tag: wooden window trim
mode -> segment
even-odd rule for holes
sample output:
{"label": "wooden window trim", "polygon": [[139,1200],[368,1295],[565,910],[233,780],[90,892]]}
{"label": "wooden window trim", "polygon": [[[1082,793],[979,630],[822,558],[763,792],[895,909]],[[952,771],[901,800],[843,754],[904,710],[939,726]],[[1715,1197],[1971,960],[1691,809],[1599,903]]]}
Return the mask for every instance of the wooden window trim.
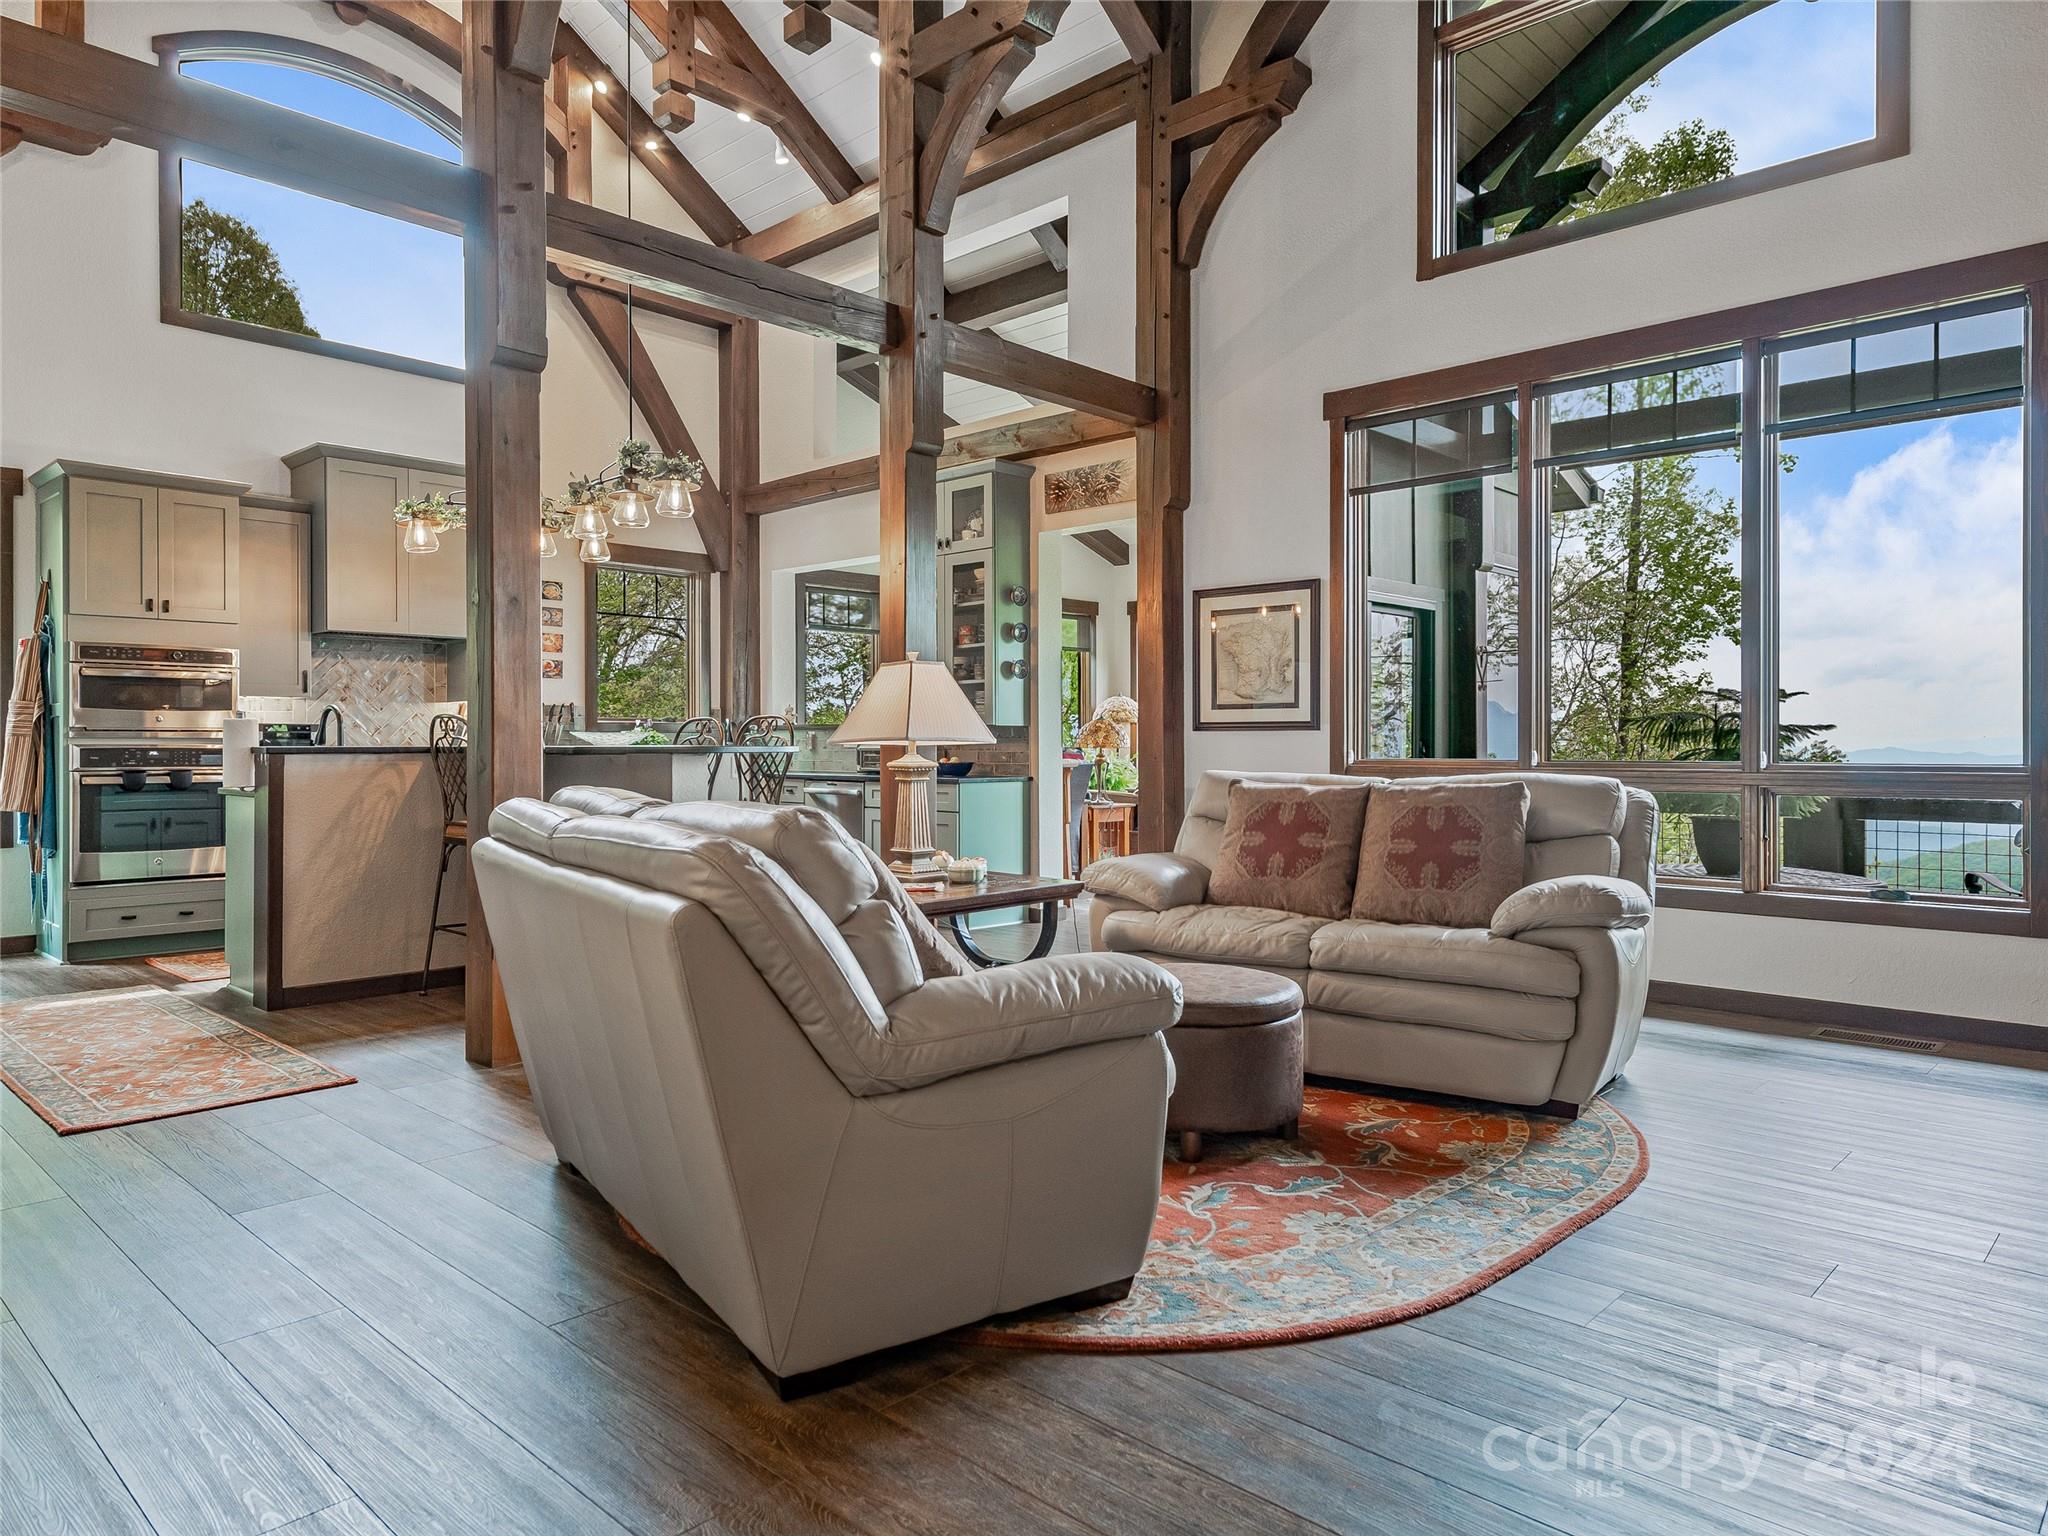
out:
{"label": "wooden window trim", "polygon": [[[1669,907],[2048,938],[2048,677],[2048,275],[2046,243],[1328,394],[1331,603],[1325,644],[1332,661],[1330,756],[1331,771],[1387,778],[1431,777],[1522,770],[1615,777],[1653,792],[1691,789],[1731,792],[1743,799],[1744,885],[1660,880],[1657,901]],[[2028,299],[2027,382],[2023,409],[2024,763],[2012,765],[1762,764],[1752,747],[1768,735],[1768,719],[1745,720],[1743,761],[1716,764],[1559,762],[1547,759],[1540,627],[1542,575],[1529,557],[1544,548],[1533,464],[1541,451],[1532,406],[1541,384],[1661,356],[1739,344],[1744,355],[1744,473],[1762,478],[1766,342],[1782,335],[1995,293],[2023,291]],[[1517,392],[1522,584],[1519,742],[1516,760],[1354,760],[1346,749],[1345,611],[1356,594],[1347,594],[1345,432],[1354,419],[1439,405],[1509,388]],[[2026,806],[2028,906],[1933,895],[1898,903],[1765,886],[1774,855],[1769,796],[1805,793],[2017,799]],[[1764,687],[1771,561],[1765,489],[1745,484],[1743,500],[1745,708],[1757,708]]]}
{"label": "wooden window trim", "polygon": [[[320,337],[310,337],[234,319],[186,310],[182,304],[182,153],[159,151],[159,241],[160,321],[164,324],[455,383],[465,380],[464,369]],[[460,122],[454,113],[423,91],[383,68],[319,44],[275,35],[250,32],[209,30],[162,35],[152,40],[162,67],[176,73],[188,54],[229,55],[296,66],[361,87],[421,117],[460,144]]]}
{"label": "wooden window trim", "polygon": [[1904,156],[1910,151],[1910,32],[1907,0],[1876,0],[1876,129],[1871,137],[1563,225],[1549,227],[1505,241],[1460,251],[1448,249],[1446,221],[1451,171],[1443,146],[1451,141],[1451,60],[1455,54],[1541,20],[1565,7],[1556,0],[1511,0],[1439,25],[1438,0],[1418,0],[1417,281],[1424,281],[1512,257]]}
{"label": "wooden window trim", "polygon": [[[688,596],[690,607],[689,622],[693,633],[701,628],[706,637],[712,632],[708,609],[709,578],[714,568],[707,555],[650,546],[628,546],[613,541],[610,546],[614,559],[607,564],[578,562],[583,565],[584,654],[583,711],[586,729],[596,729],[602,724],[597,712],[596,636],[597,626],[596,593],[597,573],[603,569],[641,570],[664,574],[685,574],[691,577]],[[704,713],[711,700],[709,654],[707,645],[694,642],[690,648],[689,669],[690,707],[694,713]]]}
{"label": "wooden window trim", "polygon": [[[807,714],[807,701],[804,684],[808,650],[807,592],[815,587],[850,591],[857,590],[880,594],[880,576],[862,572],[844,571],[833,567],[797,572],[795,579],[795,670],[793,676],[796,714]],[[799,729],[823,729],[827,727],[800,718],[796,723]],[[877,653],[879,657],[879,628],[877,628]]]}

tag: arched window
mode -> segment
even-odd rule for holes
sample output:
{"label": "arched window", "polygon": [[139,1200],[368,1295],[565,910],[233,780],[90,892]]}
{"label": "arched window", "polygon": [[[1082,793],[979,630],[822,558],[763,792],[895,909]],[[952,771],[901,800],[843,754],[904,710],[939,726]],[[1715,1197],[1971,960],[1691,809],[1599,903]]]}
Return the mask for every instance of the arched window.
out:
{"label": "arched window", "polygon": [[[168,153],[162,157],[161,249],[162,320],[231,336],[459,381],[464,354],[462,242],[459,236]],[[460,125],[455,113],[395,75],[321,45],[263,34],[212,31],[160,36],[154,45],[166,69],[440,159],[460,161]]]}

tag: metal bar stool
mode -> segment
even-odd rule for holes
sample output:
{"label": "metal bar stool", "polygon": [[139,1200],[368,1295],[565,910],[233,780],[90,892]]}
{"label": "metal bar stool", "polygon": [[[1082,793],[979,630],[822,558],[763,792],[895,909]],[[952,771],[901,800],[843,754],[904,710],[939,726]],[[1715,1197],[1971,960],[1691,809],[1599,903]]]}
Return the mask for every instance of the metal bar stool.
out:
{"label": "metal bar stool", "polygon": [[784,781],[794,756],[795,725],[791,719],[783,715],[759,714],[736,723],[728,729],[731,745],[756,750],[735,754],[741,799],[770,803],[780,802]]}
{"label": "metal bar stool", "polygon": [[430,758],[440,786],[444,816],[440,863],[421,978],[421,995],[428,993],[434,937],[442,933],[466,934],[466,922],[443,923],[438,916],[449,863],[455,849],[466,848],[467,775],[466,770],[467,723],[461,716],[437,715],[431,721],[429,743]]}

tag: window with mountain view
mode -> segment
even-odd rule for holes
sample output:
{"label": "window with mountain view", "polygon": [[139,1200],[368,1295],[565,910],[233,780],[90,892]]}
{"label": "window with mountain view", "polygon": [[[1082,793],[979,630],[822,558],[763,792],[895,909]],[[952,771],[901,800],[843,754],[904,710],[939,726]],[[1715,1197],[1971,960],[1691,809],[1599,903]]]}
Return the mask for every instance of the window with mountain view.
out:
{"label": "window with mountain view", "polygon": [[1441,181],[1433,250],[1443,256],[1598,222],[1740,191],[1746,178],[1775,184],[1794,172],[1816,174],[1903,150],[1903,69],[1884,66],[1904,53],[1903,5],[1893,0],[1769,0],[1761,5],[1692,0],[1650,4],[1591,0],[1565,8],[1534,7],[1532,19],[1517,19],[1513,7],[1441,7],[1434,31],[1442,60],[1437,87],[1449,100],[1431,121],[1445,124],[1436,148]]}
{"label": "window with mountain view", "polygon": [[[457,379],[464,362],[462,241],[459,236],[189,159],[163,156],[167,206],[179,210],[176,228],[163,231],[167,276],[174,267],[176,304],[163,318],[251,339]],[[322,48],[281,39],[194,44],[171,54],[180,73],[444,160],[460,160],[459,137],[452,114],[404,84]]]}

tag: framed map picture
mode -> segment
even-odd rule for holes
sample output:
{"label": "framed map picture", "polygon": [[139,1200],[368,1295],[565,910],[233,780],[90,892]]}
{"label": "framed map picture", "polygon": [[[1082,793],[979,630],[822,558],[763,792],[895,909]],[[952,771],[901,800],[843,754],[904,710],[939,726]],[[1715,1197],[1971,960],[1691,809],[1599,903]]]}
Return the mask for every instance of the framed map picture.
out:
{"label": "framed map picture", "polygon": [[1192,603],[1193,727],[1198,730],[1314,730],[1320,727],[1320,579],[1195,590]]}

